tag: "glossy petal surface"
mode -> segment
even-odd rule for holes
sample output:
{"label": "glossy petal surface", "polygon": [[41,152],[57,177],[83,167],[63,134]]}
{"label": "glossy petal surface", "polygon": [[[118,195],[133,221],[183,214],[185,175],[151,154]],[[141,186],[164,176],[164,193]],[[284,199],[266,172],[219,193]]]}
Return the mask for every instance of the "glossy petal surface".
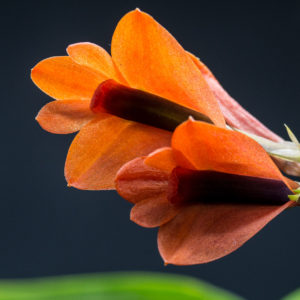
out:
{"label": "glossy petal surface", "polygon": [[184,49],[179,44],[169,33],[150,16],[138,10],[135,10],[125,15],[118,24],[113,36],[112,43],[112,57],[118,68],[127,81],[132,87],[150,92],[199,111],[209,117],[219,126],[224,126],[225,122],[217,101],[210,90],[201,73]]}
{"label": "glossy petal surface", "polygon": [[43,92],[56,99],[65,100],[71,99],[86,100],[90,100],[94,92],[94,91],[101,82],[107,79],[107,77],[86,67],[76,64],[70,57],[64,56],[59,57],[52,57],[41,61],[32,69],[31,76],[32,80]]}
{"label": "glossy petal surface", "polygon": [[169,145],[170,141],[170,133],[168,132],[118,118],[113,116],[110,116],[104,119],[96,119],[84,126],[73,141],[69,150],[65,167],[65,175],[69,185],[81,189],[99,190],[102,189],[113,189],[115,175],[122,165],[134,158],[145,155],[160,147]]}
{"label": "glossy petal surface", "polygon": [[[90,110],[89,105],[89,101],[83,100],[63,100],[57,101],[50,102],[43,107],[39,112],[36,118],[42,128],[47,131],[52,133],[61,134],[66,134],[75,132],[81,129],[81,128],[95,117],[95,114]],[[97,117],[100,118],[99,114]]]}
{"label": "glossy petal surface", "polygon": [[238,205],[220,204],[212,205],[198,204],[184,208],[176,217],[166,224],[159,228],[158,243],[160,254],[166,263],[178,265],[188,265],[206,263],[217,259],[227,255],[241,246],[275,217],[285,209],[294,204],[289,202],[281,206],[245,205]]}

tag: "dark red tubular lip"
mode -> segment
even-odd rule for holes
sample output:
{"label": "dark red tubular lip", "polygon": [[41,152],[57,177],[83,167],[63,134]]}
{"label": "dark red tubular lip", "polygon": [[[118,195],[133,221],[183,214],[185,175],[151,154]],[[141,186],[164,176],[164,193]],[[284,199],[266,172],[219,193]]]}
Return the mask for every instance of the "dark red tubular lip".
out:
{"label": "dark red tubular lip", "polygon": [[91,110],[95,113],[106,112],[119,117],[170,131],[174,131],[177,126],[188,119],[191,115],[194,119],[210,123],[213,123],[208,117],[196,111],[180,105],[158,96],[144,91],[131,88],[120,84],[110,79],[100,84],[93,95],[90,106]]}
{"label": "dark red tubular lip", "polygon": [[292,193],[290,190],[282,181],[272,179],[238,175],[231,174],[212,171],[203,171],[191,170],[179,167],[176,167],[172,172],[169,180],[168,191],[168,198],[171,203],[176,204],[182,204],[191,202],[210,203],[230,203],[245,204],[280,205],[289,201],[288,195]]}

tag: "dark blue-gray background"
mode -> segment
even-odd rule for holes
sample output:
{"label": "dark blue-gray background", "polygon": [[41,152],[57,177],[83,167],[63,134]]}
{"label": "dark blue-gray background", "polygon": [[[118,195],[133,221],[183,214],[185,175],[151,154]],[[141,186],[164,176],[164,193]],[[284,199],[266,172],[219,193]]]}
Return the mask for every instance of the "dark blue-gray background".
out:
{"label": "dark blue-gray background", "polygon": [[63,172],[65,157],[73,135],[53,135],[41,130],[34,118],[38,110],[51,99],[38,90],[30,80],[30,69],[41,59],[57,55],[64,55],[66,46],[71,43],[85,41],[97,43],[109,50],[112,33],[119,18],[128,11],[137,7],[151,14],[174,35],[185,48],[199,56],[211,69],[226,89],[244,106],[273,130],[286,137],[283,127],[284,121],[300,136],[299,106],[300,88],[299,84],[300,52],[299,45],[300,19],[300,5],[295,1],[252,2],[244,1],[133,1],[6,1],[1,4],[0,20],[1,44],[1,148],[0,257],[0,278],[20,278],[62,274],[122,270],[139,270],[169,272],[192,275],[240,294],[250,299],[276,299],[299,286],[300,210],[294,209],[282,214],[239,250],[228,256],[210,264],[186,267],[164,266],[157,250],[156,231],[139,227],[129,220],[130,205],[114,192],[89,192],[67,188]]}

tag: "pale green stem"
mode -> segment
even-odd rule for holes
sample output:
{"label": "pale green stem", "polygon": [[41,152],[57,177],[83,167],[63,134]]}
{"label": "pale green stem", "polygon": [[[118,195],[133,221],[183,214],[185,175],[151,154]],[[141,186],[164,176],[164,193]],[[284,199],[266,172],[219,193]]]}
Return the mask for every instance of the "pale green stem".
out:
{"label": "pale green stem", "polygon": [[268,139],[240,130],[233,128],[227,127],[233,130],[238,131],[250,137],[260,144],[271,156],[278,157],[284,160],[297,163],[300,163],[300,146],[295,136],[294,135],[286,125],[289,136],[294,140],[292,142],[288,141],[278,142],[274,142]]}

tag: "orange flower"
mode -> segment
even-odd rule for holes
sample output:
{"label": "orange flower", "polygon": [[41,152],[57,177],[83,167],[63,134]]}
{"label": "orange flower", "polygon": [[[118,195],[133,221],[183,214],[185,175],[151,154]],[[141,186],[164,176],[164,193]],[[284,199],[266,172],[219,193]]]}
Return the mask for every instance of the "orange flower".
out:
{"label": "orange flower", "polygon": [[191,119],[177,127],[172,137],[172,147],[165,147],[156,151],[145,157],[136,158],[122,167],[119,171],[116,178],[116,185],[118,193],[123,197],[134,204],[131,213],[131,220],[144,227],[160,227],[158,235],[158,245],[161,256],[167,264],[186,265],[205,263],[222,257],[237,249],[286,208],[295,205],[295,202],[289,201],[288,196],[296,185],[284,177],[262,147],[250,138],[243,134]]}
{"label": "orange flower", "polygon": [[[66,159],[65,176],[69,185],[81,189],[111,189],[115,187],[114,179],[117,172],[116,183],[118,192],[126,199],[135,204],[131,212],[131,219],[144,227],[160,227],[158,238],[159,250],[166,263],[185,265],[207,262],[221,257],[237,249],[279,213],[295,203],[286,200],[293,183],[284,178],[264,149],[253,140],[243,134],[225,129],[225,121],[234,127],[277,141],[282,139],[265,127],[228,95],[205,65],[193,55],[185,51],[171,35],[150,16],[136,9],[125,15],[117,25],[112,39],[111,56],[101,47],[90,43],[71,44],[67,49],[69,56],[47,58],[32,69],[32,80],[42,91],[57,100],[44,105],[36,118],[42,128],[53,133],[65,134],[80,131],[72,142]],[[190,120],[180,125],[171,137],[171,131],[190,115],[197,119],[205,120],[215,125]],[[249,191],[240,201],[238,189]],[[231,199],[219,201],[222,192]],[[225,186],[223,180],[232,187]],[[262,202],[252,203],[253,199]]]}
{"label": "orange flower", "polygon": [[32,70],[32,80],[42,91],[57,100],[49,103],[43,107],[36,118],[42,128],[50,132],[62,134],[71,133],[80,130],[71,145],[67,156],[65,168],[65,176],[69,185],[81,189],[111,189],[115,187],[113,180],[118,169],[126,162],[138,156],[145,155],[160,147],[169,145],[171,134],[166,131],[127,120],[105,113],[93,113],[90,108],[90,101],[96,89],[100,83],[108,79],[112,79],[125,85],[152,93],[198,111],[209,117],[217,126],[225,127],[225,121],[218,103],[199,69],[188,54],[169,33],[150,16],[138,10],[134,10],[125,15],[118,24],[113,35],[111,47],[112,57],[102,48],[94,44],[88,43],[81,43],[70,45],[67,49],[69,56],[52,57],[39,62]]}

